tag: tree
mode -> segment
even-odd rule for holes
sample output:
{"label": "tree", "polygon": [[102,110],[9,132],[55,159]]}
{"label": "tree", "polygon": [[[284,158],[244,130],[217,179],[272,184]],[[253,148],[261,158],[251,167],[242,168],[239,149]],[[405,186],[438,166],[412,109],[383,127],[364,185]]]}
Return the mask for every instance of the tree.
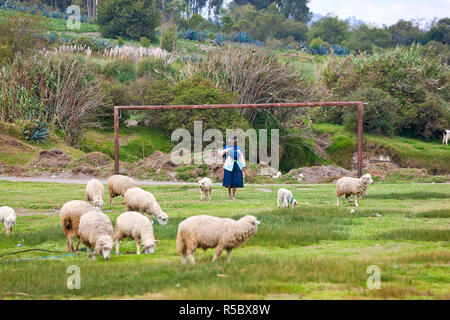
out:
{"label": "tree", "polygon": [[102,1],[98,7],[97,16],[97,22],[100,26],[100,31],[104,37],[113,38],[120,36],[138,40],[142,37],[146,37],[150,39],[155,39],[155,29],[160,23],[160,13],[156,5],[155,0],[109,0]]}
{"label": "tree", "polygon": [[426,36],[428,41],[436,41],[441,42],[445,44],[449,44],[450,42],[450,18],[445,18],[438,21],[437,25],[433,26],[429,31]]}
{"label": "tree", "polygon": [[311,19],[312,15],[307,5],[310,0],[278,0],[277,3],[281,9],[281,13],[282,12],[286,18],[293,19],[300,22],[306,23]]}
{"label": "tree", "polygon": [[419,29],[418,25],[410,21],[400,20],[395,24],[388,29],[391,34],[394,45],[403,45],[407,46],[413,43],[420,43],[424,42],[424,32]]}
{"label": "tree", "polygon": [[348,39],[349,33],[349,26],[347,22],[340,20],[336,17],[331,16],[327,16],[314,23],[311,28],[308,34],[309,41],[315,38],[320,38],[327,42],[331,44],[341,44],[344,40]]}
{"label": "tree", "polygon": [[349,39],[344,41],[343,45],[348,48],[360,52],[372,52],[375,47],[386,48],[390,47],[392,45],[392,41],[391,34],[385,29],[375,28],[371,28],[366,25],[361,25],[360,27],[350,32]]}

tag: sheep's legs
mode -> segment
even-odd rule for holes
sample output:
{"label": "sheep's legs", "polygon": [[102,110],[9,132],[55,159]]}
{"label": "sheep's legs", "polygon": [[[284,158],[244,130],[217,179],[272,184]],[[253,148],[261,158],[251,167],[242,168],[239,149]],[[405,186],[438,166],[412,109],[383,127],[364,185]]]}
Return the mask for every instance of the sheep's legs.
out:
{"label": "sheep's legs", "polygon": [[78,241],[77,245],[75,249],[75,251],[78,251],[81,240],[79,238]]}
{"label": "sheep's legs", "polygon": [[117,237],[116,239],[116,255],[119,255],[120,253],[120,241]]}
{"label": "sheep's legs", "polygon": [[186,254],[184,251],[182,254],[181,260],[182,264],[185,264],[186,262]]}
{"label": "sheep's legs", "polygon": [[232,249],[227,249],[227,258],[228,256],[227,261],[230,262],[231,260],[231,255]]}
{"label": "sheep's legs", "polygon": [[345,196],[348,201],[350,205],[354,204],[351,202],[350,195],[348,195],[346,194]]}
{"label": "sheep's legs", "polygon": [[139,241],[136,241],[137,254],[140,255],[141,254],[140,249]]}
{"label": "sheep's legs", "polygon": [[216,261],[219,256],[220,258],[221,252],[222,254],[223,248],[221,247],[217,247],[216,250],[215,254],[212,260],[212,261]]}
{"label": "sheep's legs", "polygon": [[355,195],[354,194],[355,206],[358,207],[358,203],[357,200],[358,202],[358,197]]}
{"label": "sheep's legs", "polygon": [[67,238],[68,246],[68,250],[69,252],[73,252],[74,250],[73,246],[72,239],[69,235]]}
{"label": "sheep's legs", "polygon": [[340,196],[337,196],[337,206],[341,205],[340,204]]}
{"label": "sheep's legs", "polygon": [[201,192],[201,202],[203,199],[203,191],[199,191]]}
{"label": "sheep's legs", "polygon": [[277,198],[277,207],[280,208],[280,198]]}
{"label": "sheep's legs", "polygon": [[87,247],[87,260],[90,260],[90,249],[91,248]]}

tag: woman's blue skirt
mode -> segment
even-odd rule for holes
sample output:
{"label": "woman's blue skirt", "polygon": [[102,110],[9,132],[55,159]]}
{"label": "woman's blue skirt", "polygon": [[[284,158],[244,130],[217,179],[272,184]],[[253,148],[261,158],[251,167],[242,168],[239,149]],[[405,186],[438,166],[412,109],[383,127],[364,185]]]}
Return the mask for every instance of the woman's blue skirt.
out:
{"label": "woman's blue skirt", "polygon": [[242,171],[239,167],[239,166],[235,161],[233,167],[232,171],[224,170],[223,185],[223,186],[227,187],[230,186],[233,188],[242,188],[244,187],[243,182],[243,176]]}

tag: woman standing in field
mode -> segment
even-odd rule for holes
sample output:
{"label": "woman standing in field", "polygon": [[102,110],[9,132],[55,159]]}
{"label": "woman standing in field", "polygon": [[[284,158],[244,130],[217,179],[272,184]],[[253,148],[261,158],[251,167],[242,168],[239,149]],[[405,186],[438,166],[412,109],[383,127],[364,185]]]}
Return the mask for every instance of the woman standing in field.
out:
{"label": "woman standing in field", "polygon": [[244,154],[242,150],[237,144],[237,138],[236,136],[228,141],[233,145],[226,145],[223,149],[218,151],[219,155],[225,158],[223,182],[223,186],[228,188],[228,198],[235,200],[235,196],[237,188],[244,188],[243,179],[243,174],[242,170],[245,165],[245,161]]}

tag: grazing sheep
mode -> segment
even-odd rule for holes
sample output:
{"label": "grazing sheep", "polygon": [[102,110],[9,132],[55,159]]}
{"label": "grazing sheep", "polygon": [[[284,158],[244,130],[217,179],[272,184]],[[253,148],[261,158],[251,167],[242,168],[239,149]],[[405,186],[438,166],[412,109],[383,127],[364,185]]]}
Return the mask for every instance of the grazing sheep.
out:
{"label": "grazing sheep", "polygon": [[6,229],[7,235],[11,235],[12,230],[16,223],[16,216],[15,211],[11,208],[7,206],[3,206],[1,207],[0,208],[0,222],[3,222]]}
{"label": "grazing sheep", "polygon": [[135,187],[130,189],[125,192],[124,198],[127,211],[138,211],[141,213],[146,213],[150,215],[153,220],[153,215],[157,219],[160,225],[166,225],[168,222],[168,216],[163,211],[152,194],[143,190],[139,188]]}
{"label": "grazing sheep", "polygon": [[100,208],[103,206],[104,202],[103,203],[104,186],[100,180],[96,179],[92,179],[87,183],[86,188],[86,201],[90,202],[96,207]]}
{"label": "grazing sheep", "polygon": [[283,188],[278,189],[277,207],[280,208],[280,201],[284,206],[286,208],[290,208],[291,203],[293,207],[297,207],[298,203],[296,199],[294,198],[293,194],[290,190]]}
{"label": "grazing sheep", "polygon": [[[78,237],[78,230],[81,216],[86,213],[90,211],[100,211],[100,209],[91,205],[91,204],[85,201],[78,200],[74,200],[68,202],[64,204],[60,211],[60,220],[65,234],[67,238],[68,248],[69,253],[74,251],[72,239]],[[77,251],[81,240],[79,240],[76,249]]]}
{"label": "grazing sheep", "polygon": [[204,178],[198,181],[201,195],[201,200],[203,200],[203,195],[205,198],[205,200],[211,200],[212,188],[212,182],[210,178]]}
{"label": "grazing sheep", "polygon": [[90,249],[93,248],[93,260],[96,261],[96,254],[101,254],[105,260],[109,259],[113,244],[114,233],[112,223],[108,216],[100,211],[90,211],[81,216],[79,225],[78,234],[81,241],[87,248],[87,259],[91,259],[91,253]]}
{"label": "grazing sheep", "polygon": [[192,253],[199,247],[205,250],[208,248],[217,248],[213,260],[214,262],[225,248],[227,252],[229,262],[231,259],[231,251],[239,246],[247,240],[257,232],[260,223],[255,216],[248,215],[236,221],[229,218],[221,218],[205,215],[199,215],[187,218],[179,224],[177,238],[176,242],[177,250],[182,256],[182,264],[186,264],[186,255],[188,255],[192,264],[196,264]]}
{"label": "grazing sheep", "polygon": [[115,235],[116,247],[116,254],[118,255],[120,252],[119,245],[120,247],[120,240],[125,237],[131,238],[135,240],[137,249],[137,254],[141,254],[140,247],[141,242],[144,248],[144,252],[148,254],[153,254],[158,241],[154,237],[152,223],[149,218],[137,212],[125,212],[118,217],[116,221]]}
{"label": "grazing sheep", "polygon": [[366,174],[359,178],[343,177],[337,180],[336,184],[337,186],[336,192],[337,196],[337,205],[340,206],[340,197],[344,194],[348,201],[351,205],[350,195],[354,195],[355,202],[355,206],[358,206],[358,201],[362,196],[366,194],[367,186],[374,183],[372,179],[370,174]]}
{"label": "grazing sheep", "polygon": [[442,144],[447,145],[448,145],[448,141],[450,138],[450,130],[445,130],[443,133],[443,137]]}
{"label": "grazing sheep", "polygon": [[117,197],[118,196],[122,196],[124,197],[126,191],[131,188],[136,187],[136,181],[126,176],[120,175],[112,175],[108,180],[108,185],[110,197],[110,205],[114,204],[113,203],[113,198]]}

